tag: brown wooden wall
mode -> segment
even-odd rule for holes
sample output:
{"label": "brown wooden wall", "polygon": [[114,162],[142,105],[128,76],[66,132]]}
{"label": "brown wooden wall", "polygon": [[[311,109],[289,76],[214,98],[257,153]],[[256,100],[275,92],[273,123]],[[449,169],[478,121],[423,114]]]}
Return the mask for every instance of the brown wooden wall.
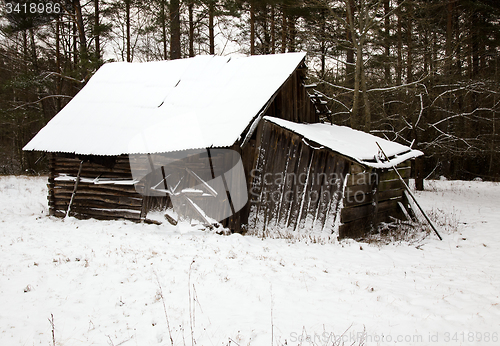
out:
{"label": "brown wooden wall", "polygon": [[250,172],[249,213],[246,229],[250,231],[265,232],[269,230],[312,231],[333,230],[335,219],[341,201],[343,180],[348,168],[348,160],[326,149],[313,149],[318,145],[314,143],[306,144],[301,136],[280,127],[270,122],[263,122],[259,128],[258,143],[258,155],[254,170]]}
{"label": "brown wooden wall", "polygon": [[[343,207],[341,214],[341,225],[339,231],[339,238],[356,238],[363,237],[366,233],[376,229],[380,222],[386,222],[391,221],[391,217],[400,218],[404,216],[397,202],[403,202],[404,191],[404,187],[393,169],[371,169],[352,163],[350,166],[350,174],[348,178],[344,196]],[[410,176],[410,161],[408,160],[397,166],[398,171],[403,178],[407,181]]]}
{"label": "brown wooden wall", "polygon": [[295,70],[293,74],[289,78],[283,85],[278,92],[274,100],[269,107],[266,113],[266,115],[272,116],[298,123],[315,123],[319,122],[319,117],[316,113],[315,107],[310,98],[304,86],[305,76],[305,69],[300,68]]}
{"label": "brown wooden wall", "polygon": [[[104,179],[132,179],[128,157],[124,155],[117,157],[94,157],[78,158],[71,155],[57,154],[51,154],[50,158],[49,191],[49,214],[61,217],[65,216],[75,185],[75,181],[61,181],[56,179],[60,174],[64,174],[76,177],[78,173],[81,161],[83,161],[80,177],[93,179],[97,177]],[[98,219],[113,219],[122,218],[132,220],[137,222],[141,220],[141,211],[143,203],[142,196],[137,193],[133,185],[103,184],[96,184],[80,181],[72,205],[70,216],[86,219],[92,217]]]}

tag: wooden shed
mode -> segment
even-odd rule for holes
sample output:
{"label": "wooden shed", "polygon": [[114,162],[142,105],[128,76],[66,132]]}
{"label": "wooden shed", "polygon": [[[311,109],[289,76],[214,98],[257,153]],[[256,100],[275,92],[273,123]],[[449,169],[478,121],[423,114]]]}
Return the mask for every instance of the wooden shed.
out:
{"label": "wooden shed", "polygon": [[[138,222],[147,221],[148,212],[155,207],[176,207],[181,216],[208,221],[214,219],[235,232],[276,228],[298,231],[340,232],[339,236],[358,236],[389,216],[398,215],[399,202],[403,202],[402,191],[387,169],[394,163],[400,164],[403,175],[409,177],[408,160],[421,154],[404,146],[379,139],[392,157],[390,162],[384,162],[373,153],[372,147],[360,155],[323,139],[330,130],[329,136],[345,135],[347,129],[318,123],[322,105],[315,103],[305,88],[305,53],[283,54],[240,58],[204,56],[181,60],[143,63],[109,63],[100,68],[85,86],[23,149],[47,152],[49,159],[49,209],[51,215],[84,218],[113,219],[122,218]],[[377,182],[360,178],[378,176]],[[264,178],[273,176],[272,185]]]}
{"label": "wooden shed", "polygon": [[[349,237],[357,238],[374,229],[382,222],[390,222],[392,217],[403,218],[409,207],[404,192],[404,186],[392,168],[395,165],[402,177],[407,180],[410,176],[411,159],[423,154],[405,146],[359,131],[347,127],[325,124],[300,124],[272,117],[265,117],[259,129],[257,146],[260,152],[251,174],[248,229],[255,231],[293,231],[336,234],[341,238]],[[382,147],[389,157],[390,162],[383,158],[378,148],[377,143]]]}

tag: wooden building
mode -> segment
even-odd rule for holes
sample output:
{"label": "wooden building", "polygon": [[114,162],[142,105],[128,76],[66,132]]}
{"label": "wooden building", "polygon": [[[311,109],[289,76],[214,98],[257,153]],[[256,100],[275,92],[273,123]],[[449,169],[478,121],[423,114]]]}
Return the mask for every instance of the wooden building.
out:
{"label": "wooden building", "polygon": [[[392,217],[401,218],[408,212],[408,202],[405,197],[403,184],[391,166],[396,166],[402,177],[407,180],[410,175],[410,160],[422,153],[399,144],[382,139],[366,133],[341,126],[322,124],[299,124],[272,117],[265,117],[259,130],[257,146],[261,152],[251,174],[248,230],[261,230],[279,231],[285,229],[292,231],[302,231],[318,233],[338,233],[339,237],[361,237],[368,231],[376,229],[380,222],[390,222]],[[389,162],[382,158],[377,142],[389,156]]]}
{"label": "wooden building", "polygon": [[[48,153],[50,167],[48,200],[51,215],[83,218],[114,219],[121,218],[139,222],[148,220],[147,215],[152,208],[174,206],[181,216],[200,219],[205,222],[215,219],[235,232],[277,229],[300,231],[338,232],[341,237],[357,237],[391,216],[399,216],[404,203],[402,189],[388,168],[397,163],[404,177],[409,178],[409,160],[421,154],[404,146],[343,127],[319,124],[319,113],[324,111],[323,105],[317,103],[316,95],[311,99],[305,86],[305,53],[284,54],[239,58],[204,56],[180,60],[136,64],[114,63],[104,65],[72,101],[41,130],[23,150],[38,150]],[[373,146],[377,139],[392,160],[384,163]]]}

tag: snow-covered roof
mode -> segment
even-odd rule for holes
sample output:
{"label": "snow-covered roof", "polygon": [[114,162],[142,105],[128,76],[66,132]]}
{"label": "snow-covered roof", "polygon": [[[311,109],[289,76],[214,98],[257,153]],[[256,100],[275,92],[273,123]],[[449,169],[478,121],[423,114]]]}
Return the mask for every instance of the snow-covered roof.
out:
{"label": "snow-covered roof", "polygon": [[[410,159],[423,155],[421,151],[412,149],[404,145],[381,138],[362,131],[355,130],[349,127],[318,123],[316,124],[304,124],[296,123],[273,117],[266,116],[264,119],[280,126],[300,135],[306,139],[314,142],[352,159],[365,166],[376,168],[389,168]],[[391,161],[388,162],[377,146],[377,141]]]}
{"label": "snow-covered roof", "polygon": [[306,53],[289,53],[284,54],[244,57],[199,56],[188,59],[141,63],[116,62],[103,65],[75,97],[25,146],[23,150],[32,150],[100,155],[109,155],[153,153],[210,147],[225,147],[233,144],[253,119],[300,64]]}

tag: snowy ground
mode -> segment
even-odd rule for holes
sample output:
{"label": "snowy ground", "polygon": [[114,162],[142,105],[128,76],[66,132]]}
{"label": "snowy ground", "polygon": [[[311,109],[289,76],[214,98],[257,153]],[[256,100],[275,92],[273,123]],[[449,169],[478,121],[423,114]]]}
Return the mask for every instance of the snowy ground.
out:
{"label": "snowy ground", "polygon": [[116,222],[64,220],[47,217],[45,178],[0,177],[0,345],[249,345],[329,345],[333,343],[377,345],[499,345],[500,315],[500,184],[484,182],[427,181],[428,191],[418,194],[420,202],[441,222],[442,243],[433,234],[419,244],[401,243],[386,245],[368,244],[351,241],[325,245],[281,240],[266,240],[240,235],[223,236],[206,233],[185,226],[177,227]]}

